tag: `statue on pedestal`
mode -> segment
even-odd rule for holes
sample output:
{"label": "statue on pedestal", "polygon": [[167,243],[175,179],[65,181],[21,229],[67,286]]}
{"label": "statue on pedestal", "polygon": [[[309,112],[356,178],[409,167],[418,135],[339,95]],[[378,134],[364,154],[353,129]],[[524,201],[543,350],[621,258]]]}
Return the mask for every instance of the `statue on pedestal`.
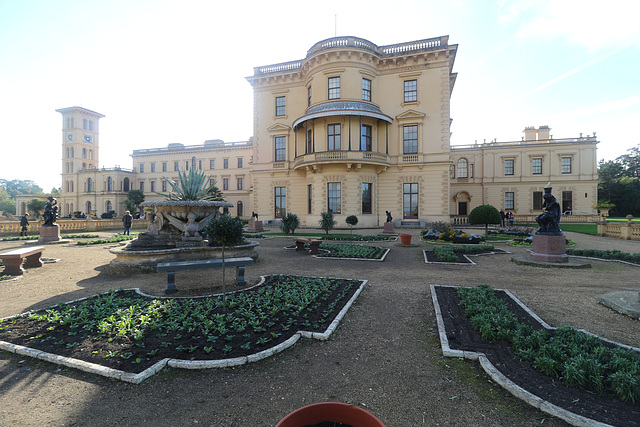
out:
{"label": "statue on pedestal", "polygon": [[43,215],[44,219],[44,226],[51,225],[56,225],[56,220],[58,216],[58,211],[57,200],[53,196],[49,196],[48,201],[45,206]]}
{"label": "statue on pedestal", "polygon": [[544,199],[542,206],[546,211],[536,217],[536,221],[540,227],[536,234],[546,233],[553,234],[563,234],[559,227],[559,223],[561,218],[561,208],[559,203],[555,197],[551,193],[552,188],[549,182],[544,189],[543,199]]}

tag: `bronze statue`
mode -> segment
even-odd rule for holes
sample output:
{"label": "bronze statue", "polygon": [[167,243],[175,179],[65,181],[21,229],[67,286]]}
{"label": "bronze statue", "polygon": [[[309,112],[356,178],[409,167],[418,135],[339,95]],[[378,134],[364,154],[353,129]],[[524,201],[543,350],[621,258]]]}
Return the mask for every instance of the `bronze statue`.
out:
{"label": "bronze statue", "polygon": [[393,221],[393,219],[390,212],[389,211],[385,211],[386,215],[386,222],[390,222],[389,223]]}
{"label": "bronze statue", "polygon": [[536,217],[536,221],[540,227],[537,234],[545,233],[562,234],[559,225],[561,214],[561,208],[559,203],[555,197],[551,193],[552,187],[551,189],[550,182],[544,189],[545,192],[543,196],[544,201],[542,206],[546,211]]}
{"label": "bronze statue", "polygon": [[43,215],[44,219],[44,226],[51,225],[56,225],[56,220],[58,216],[58,211],[57,200],[53,197],[49,195],[48,200],[45,206]]}

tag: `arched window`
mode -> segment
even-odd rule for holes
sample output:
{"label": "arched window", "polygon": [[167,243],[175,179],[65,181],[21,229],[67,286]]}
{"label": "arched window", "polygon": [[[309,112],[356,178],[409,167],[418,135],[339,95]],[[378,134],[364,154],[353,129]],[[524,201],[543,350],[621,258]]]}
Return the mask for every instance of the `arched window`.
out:
{"label": "arched window", "polygon": [[196,168],[196,157],[194,157],[196,156],[192,157],[192,163],[191,168],[195,170]]}
{"label": "arched window", "polygon": [[468,176],[468,161],[464,158],[462,158],[458,160],[457,165],[457,177],[460,178],[467,178]]}
{"label": "arched window", "polygon": [[87,158],[87,151],[84,147],[82,150],[82,158],[85,159]]}
{"label": "arched window", "polygon": [[92,178],[88,178],[87,183],[87,190],[88,192],[92,192],[93,190],[93,182]]}
{"label": "arched window", "polygon": [[112,203],[111,201],[107,201],[106,204],[106,212],[111,212],[113,210],[112,207]]}
{"label": "arched window", "polygon": [[130,190],[130,183],[129,178],[124,178],[123,187],[123,191],[128,193]]}
{"label": "arched window", "polygon": [[93,158],[93,150],[90,149],[89,152],[89,157],[88,157],[91,161]]}
{"label": "arched window", "polygon": [[86,206],[86,214],[88,215],[90,214],[92,210],[92,206],[91,201],[87,201]]}
{"label": "arched window", "polygon": [[237,208],[237,215],[238,217],[242,217],[243,215],[243,203],[242,201],[238,201],[236,206]]}
{"label": "arched window", "polygon": [[107,182],[107,191],[113,191],[113,182],[112,177],[108,177]]}

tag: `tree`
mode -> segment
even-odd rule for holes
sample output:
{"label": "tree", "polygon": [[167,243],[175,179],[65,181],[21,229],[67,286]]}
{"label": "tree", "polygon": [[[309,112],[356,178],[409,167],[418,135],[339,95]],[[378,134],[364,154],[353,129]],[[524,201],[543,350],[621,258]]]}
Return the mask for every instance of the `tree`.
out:
{"label": "tree", "polygon": [[324,230],[326,234],[329,234],[329,231],[334,228],[335,224],[336,226],[336,221],[334,220],[332,212],[322,212],[321,214],[320,227]]}
{"label": "tree", "polygon": [[485,237],[487,236],[488,226],[490,224],[501,224],[501,217],[499,212],[494,206],[486,204],[478,206],[471,211],[468,217],[469,223],[470,225],[479,224],[485,224]]}
{"label": "tree", "polygon": [[14,198],[13,200],[10,196],[2,186],[0,186],[0,211],[7,212],[5,213],[15,214],[16,202]]}
{"label": "tree", "polygon": [[143,192],[139,190],[131,190],[128,194],[127,198],[122,202],[125,206],[127,210],[134,213],[138,211],[138,207],[140,203],[144,202],[145,197]]}
{"label": "tree", "polygon": [[9,181],[4,179],[0,179],[0,185],[3,186],[11,198],[15,199],[17,195],[28,194],[43,194],[43,189],[32,181],[30,180],[13,180]]}
{"label": "tree", "polygon": [[358,219],[356,215],[349,215],[345,220],[346,223],[351,226],[351,234],[352,232],[353,226],[357,225],[358,221]]}
{"label": "tree", "polygon": [[33,198],[31,201],[29,201],[26,206],[28,210],[34,213],[36,218],[38,218],[40,214],[44,209],[46,202],[42,200]]}
{"label": "tree", "polygon": [[295,229],[299,227],[299,220],[296,214],[289,213],[280,221],[282,221],[280,226],[282,230],[285,234],[290,234],[288,233],[295,234]]}
{"label": "tree", "polygon": [[640,145],[627,150],[627,154],[620,156],[614,160],[606,161],[600,161],[598,169],[599,178],[598,191],[598,200],[608,200],[616,206],[610,210],[610,216],[625,216],[629,214],[636,216],[640,215]]}
{"label": "tree", "polygon": [[222,215],[214,218],[208,223],[204,230],[204,233],[210,241],[216,242],[222,246],[222,251],[221,256],[222,260],[223,282],[223,307],[226,312],[226,283],[225,260],[225,246],[233,246],[242,242],[243,240],[243,222],[237,217],[233,218],[227,215]]}

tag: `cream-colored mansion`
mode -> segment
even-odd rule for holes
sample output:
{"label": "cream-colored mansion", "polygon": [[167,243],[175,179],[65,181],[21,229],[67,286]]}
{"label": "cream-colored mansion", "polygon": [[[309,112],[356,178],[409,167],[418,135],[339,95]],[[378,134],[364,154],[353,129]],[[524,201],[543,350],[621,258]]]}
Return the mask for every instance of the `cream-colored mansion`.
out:
{"label": "cream-colored mansion", "polygon": [[322,212],[331,211],[339,226],[344,226],[346,216],[357,215],[360,227],[380,227],[386,220],[385,210],[391,212],[395,221],[414,222],[450,221],[485,203],[523,215],[542,212],[542,189],[549,181],[564,211],[593,213],[597,195],[596,136],[554,139],[548,127],[526,128],[520,141],[450,146],[450,99],[456,78],[453,67],[458,45],[448,43],[448,36],[435,38],[385,46],[355,37],[335,37],[314,44],[303,59],[254,68],[254,75],[246,78],[254,89],[254,137],[249,141],[228,143],[216,139],[199,145],[172,144],[164,148],[133,150],[133,169],[99,168],[99,120],[105,116],[78,106],[56,110],[62,114],[62,193],[58,200],[62,216],[78,211],[99,215],[112,210],[120,217],[125,209],[122,203],[130,189],[143,190],[147,201],[161,198],[155,193],[168,191],[162,177],[177,179],[179,170],[200,169],[215,179],[226,200],[235,206],[228,212],[248,220],[255,211],[262,220],[275,220],[294,212],[303,226],[317,226]]}

